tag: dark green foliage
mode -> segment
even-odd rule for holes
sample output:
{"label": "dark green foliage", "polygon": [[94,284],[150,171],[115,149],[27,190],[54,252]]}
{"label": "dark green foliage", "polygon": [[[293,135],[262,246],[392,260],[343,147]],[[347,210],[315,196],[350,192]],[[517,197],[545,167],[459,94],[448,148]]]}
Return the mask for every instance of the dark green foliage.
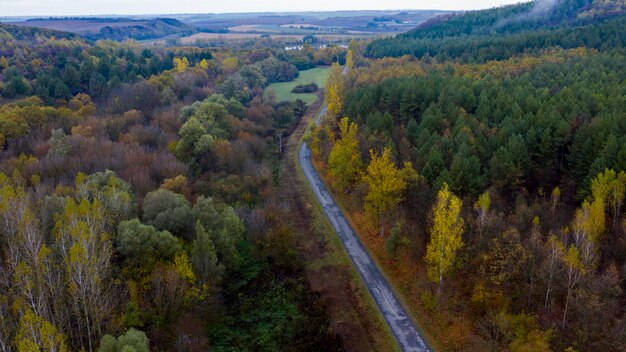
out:
{"label": "dark green foliage", "polygon": [[[117,26],[113,25],[102,28],[99,32],[91,34],[87,34],[87,38],[94,40],[100,40],[105,39],[121,41],[130,39],[141,40],[160,38],[170,35],[188,36],[197,32],[198,30],[195,26],[183,23],[177,20],[169,18],[157,18],[157,19],[146,21],[136,21],[136,25]],[[103,19],[110,21],[112,19]]]}
{"label": "dark green foliage", "polygon": [[313,93],[319,90],[319,88],[317,84],[313,82],[308,84],[303,85],[299,85],[293,88],[291,92],[296,94],[307,93]]}
{"label": "dark green foliage", "polygon": [[110,335],[106,335],[102,338],[98,352],[149,352],[149,342],[145,333],[141,331],[131,328],[125,333],[117,338]]}
{"label": "dark green foliage", "polygon": [[428,181],[437,184],[447,181],[455,192],[475,196],[491,186],[511,191],[527,187],[531,190],[558,184],[572,178],[581,186],[581,191],[587,188],[589,180],[606,167],[620,170],[626,167],[624,97],[619,93],[626,78],[624,50],[614,50],[609,52],[568,58],[562,63],[543,63],[530,72],[515,76],[497,78],[487,75],[477,79],[466,78],[450,75],[443,70],[432,70],[426,77],[393,79],[374,85],[348,91],[345,100],[345,114],[354,118],[367,131],[385,131],[398,146],[405,132],[411,146],[412,162]]}
{"label": "dark green foliage", "polygon": [[248,245],[241,248],[242,262],[239,272],[225,279],[224,298],[228,309],[226,317],[221,324],[211,327],[209,334],[213,351],[342,351],[341,343],[331,330],[325,310],[318,295],[311,292],[302,272],[291,273],[281,272],[279,268],[272,268],[266,260],[253,257],[252,247]]}
{"label": "dark green foliage", "polygon": [[200,283],[206,284],[212,281],[215,283],[219,281],[223,268],[218,262],[215,246],[209,235],[199,220],[196,224],[196,239],[194,240],[191,252],[191,262],[193,266],[194,272]]}
{"label": "dark green foliage", "polygon": [[245,227],[242,221],[237,215],[232,207],[222,204],[216,204],[212,198],[208,198],[200,196],[193,208],[193,217],[202,227],[208,233],[210,240],[215,246],[219,261],[229,268],[236,266],[240,260],[237,251],[237,246],[244,238]]}
{"label": "dark green foliage", "polygon": [[171,260],[180,249],[179,241],[167,231],[158,231],[152,226],[142,224],[138,218],[120,222],[117,228],[116,249],[128,266],[137,267],[143,267],[149,269],[159,260]]}
{"label": "dark green foliage", "polygon": [[284,61],[280,61],[273,56],[269,58],[258,62],[254,64],[256,66],[260,68],[262,73],[267,79],[267,83],[282,82],[286,82],[294,80],[299,75],[298,70],[293,64]]}
{"label": "dark green foliage", "polygon": [[614,14],[601,17],[590,17],[582,16],[582,11],[587,9],[590,1],[586,0],[565,0],[543,11],[539,5],[535,11],[531,3],[509,6],[490,10],[470,12],[466,14],[450,17],[443,17],[424,24],[417,29],[396,37],[376,40],[367,47],[366,55],[377,58],[391,56],[413,55],[420,58],[426,55],[442,60],[455,59],[465,62],[484,62],[490,60],[501,60],[516,54],[527,52],[535,52],[548,47],[557,46],[564,48],[574,48],[582,46],[604,50],[610,48],[621,47],[626,44],[626,17],[612,19]]}
{"label": "dark green foliage", "polygon": [[181,195],[164,189],[160,189],[147,194],[144,200],[143,207],[143,220],[148,224],[153,226],[159,230],[166,230],[177,236],[189,240],[193,240],[193,218],[190,203]]}

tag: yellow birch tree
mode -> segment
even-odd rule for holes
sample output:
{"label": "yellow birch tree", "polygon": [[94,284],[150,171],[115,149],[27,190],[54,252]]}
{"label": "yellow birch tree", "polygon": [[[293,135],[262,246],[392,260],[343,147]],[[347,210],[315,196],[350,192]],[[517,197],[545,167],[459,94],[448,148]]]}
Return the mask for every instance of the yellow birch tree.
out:
{"label": "yellow birch tree", "polygon": [[330,153],[328,161],[329,170],[334,179],[332,187],[345,191],[357,181],[360,176],[362,169],[362,161],[358,149],[358,126],[355,122],[349,123],[349,118],[345,117],[339,121],[340,137],[335,143]]}
{"label": "yellow birch tree", "polygon": [[343,78],[342,75],[341,68],[337,62],[332,64],[330,73],[329,77],[326,83],[326,96],[328,103],[328,111],[331,115],[336,116],[340,114],[342,109]]}
{"label": "yellow birch tree", "polygon": [[452,271],[455,263],[457,251],[463,246],[462,235],[464,225],[464,221],[460,214],[462,205],[462,201],[449,190],[448,186],[445,182],[438,193],[436,204],[433,209],[433,224],[431,230],[431,239],[427,246],[425,260],[428,266],[428,275],[430,280],[439,285],[438,292],[438,296],[440,294],[444,275]]}
{"label": "yellow birch tree", "polygon": [[385,217],[402,199],[403,193],[407,186],[407,179],[412,178],[415,173],[412,167],[411,163],[405,163],[404,169],[399,170],[391,159],[391,149],[385,148],[382,154],[378,155],[374,150],[370,150],[371,160],[367,168],[367,173],[362,177],[368,186],[368,191],[365,200],[365,211],[380,225],[380,236],[384,236]]}

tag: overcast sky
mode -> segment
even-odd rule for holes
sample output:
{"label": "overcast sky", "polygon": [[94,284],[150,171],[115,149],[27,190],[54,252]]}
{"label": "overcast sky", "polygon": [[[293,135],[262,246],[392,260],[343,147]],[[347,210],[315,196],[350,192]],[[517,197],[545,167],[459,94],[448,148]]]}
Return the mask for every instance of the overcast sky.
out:
{"label": "overcast sky", "polygon": [[460,10],[479,9],[520,2],[520,0],[447,0],[432,1],[418,0],[218,0],[71,0],[0,0],[0,16],[52,16],[75,15],[130,14],[157,14],[257,12],[302,11],[368,10],[397,9],[427,9]]}

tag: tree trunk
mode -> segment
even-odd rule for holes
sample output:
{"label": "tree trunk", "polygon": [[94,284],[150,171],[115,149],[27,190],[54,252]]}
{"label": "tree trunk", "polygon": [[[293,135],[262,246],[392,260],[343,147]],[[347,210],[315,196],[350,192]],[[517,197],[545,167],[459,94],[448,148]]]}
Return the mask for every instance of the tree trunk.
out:
{"label": "tree trunk", "polygon": [[439,276],[439,282],[437,296],[440,297],[441,295],[443,280],[443,273],[440,269]]}
{"label": "tree trunk", "polygon": [[567,311],[568,311],[568,307],[571,294],[571,288],[568,287],[568,291],[567,293],[565,307],[562,322],[562,326],[563,330],[565,328]]}

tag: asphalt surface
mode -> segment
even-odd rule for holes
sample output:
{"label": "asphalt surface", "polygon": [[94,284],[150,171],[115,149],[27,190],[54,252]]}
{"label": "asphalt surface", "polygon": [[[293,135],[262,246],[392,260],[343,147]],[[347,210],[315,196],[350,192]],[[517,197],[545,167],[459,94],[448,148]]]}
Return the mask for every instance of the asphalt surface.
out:
{"label": "asphalt surface", "polygon": [[[388,283],[358,238],[339,208],[311,162],[311,151],[307,144],[303,142],[298,154],[299,163],[307,179],[322,207],[324,212],[341,240],[347,252],[387,323],[402,351],[421,352],[430,350],[404,308],[391,289]],[[315,120],[318,125],[322,115],[327,111],[325,106],[318,114]]]}

